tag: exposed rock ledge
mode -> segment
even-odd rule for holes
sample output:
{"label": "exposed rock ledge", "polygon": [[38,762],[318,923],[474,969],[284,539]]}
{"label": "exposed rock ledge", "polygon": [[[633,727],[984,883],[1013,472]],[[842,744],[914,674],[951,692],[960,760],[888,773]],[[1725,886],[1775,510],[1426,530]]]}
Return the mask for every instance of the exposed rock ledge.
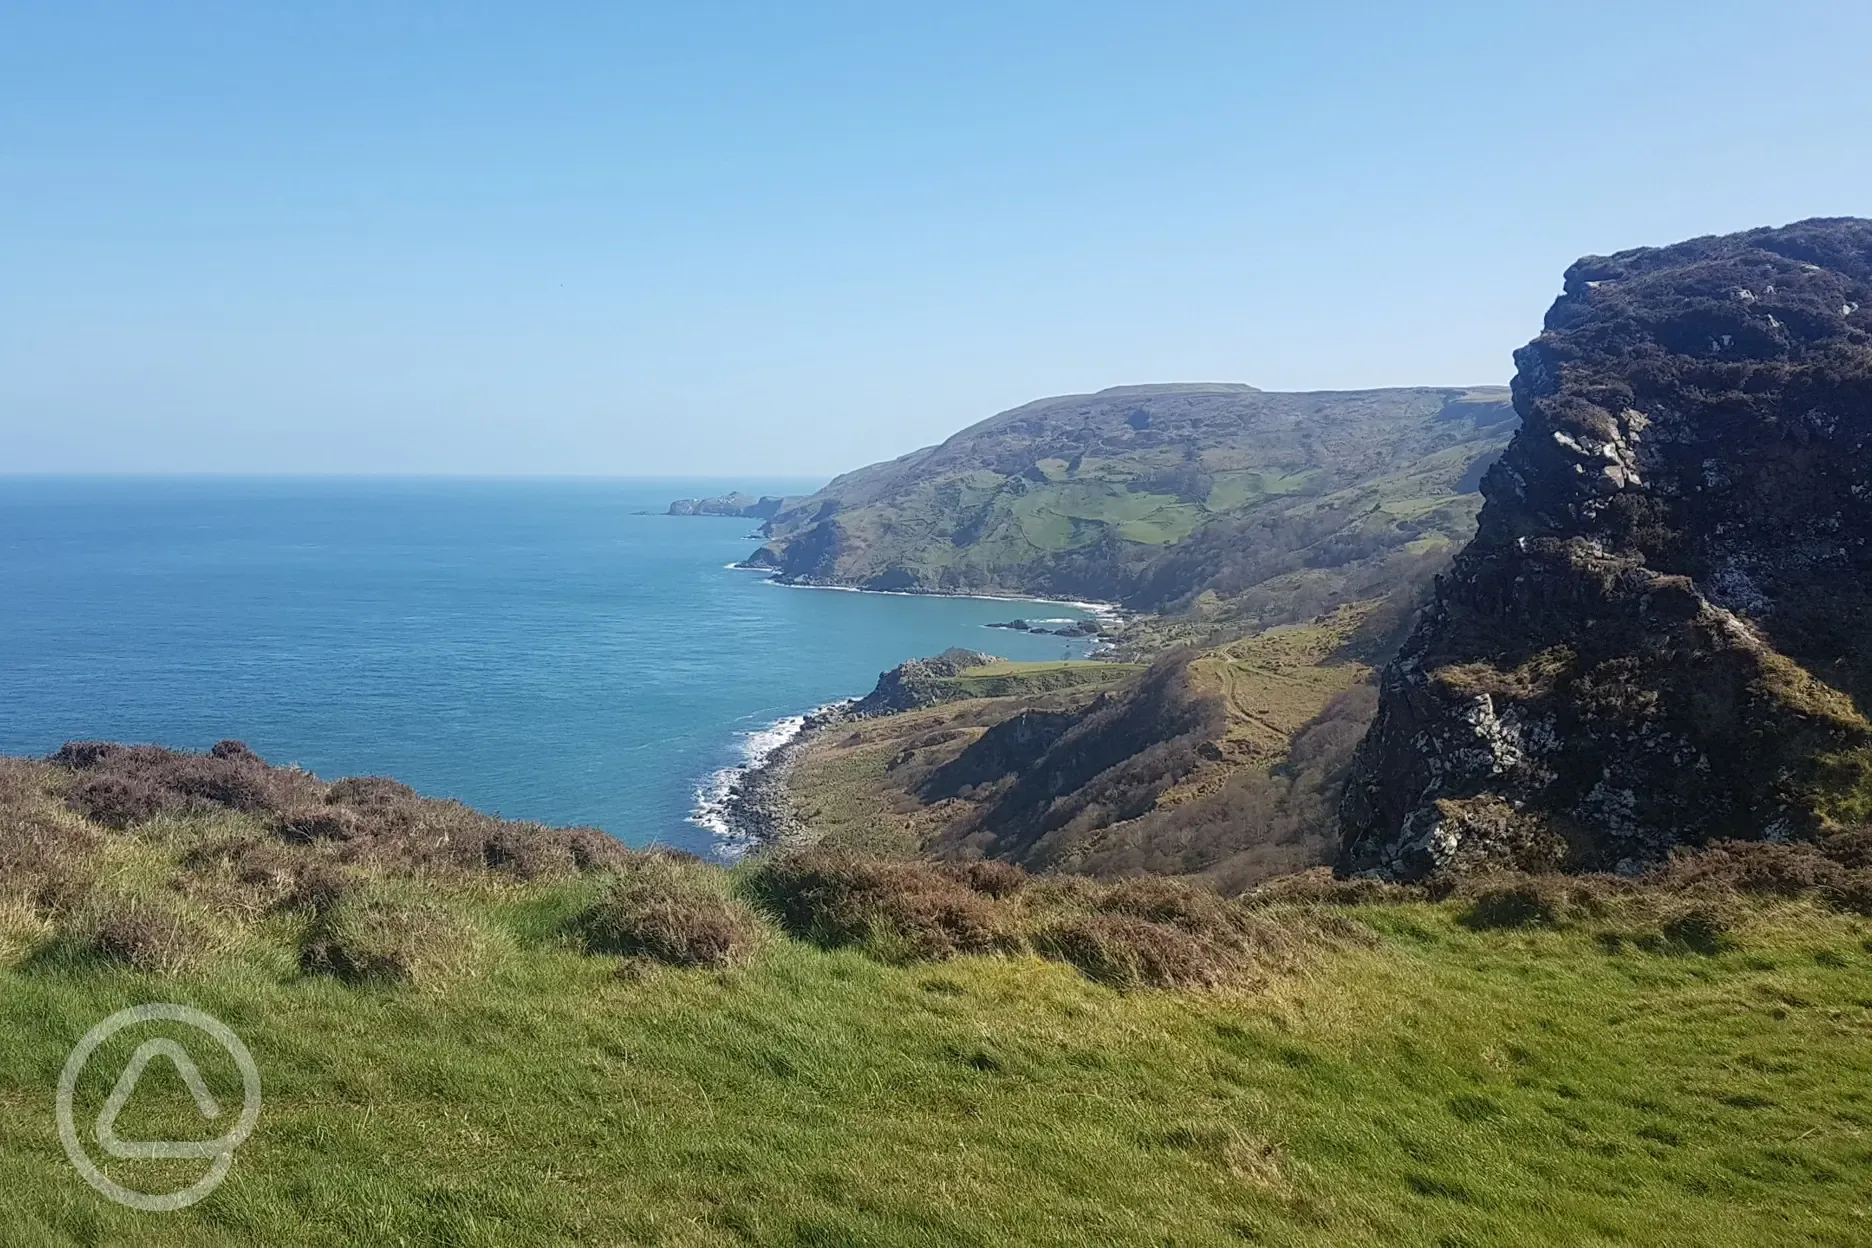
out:
{"label": "exposed rock ledge", "polygon": [[1382,679],[1380,712],[1360,751],[1342,809],[1342,870],[1410,879],[1440,870],[1491,866],[1635,871],[1681,845],[1726,838],[1799,839],[1872,816],[1872,457],[1872,221],[1828,220],[1582,260],[1571,268],[1541,336],[1518,353],[1513,399],[1524,424],[1486,479],[1478,534],[1440,585],[1438,598]]}

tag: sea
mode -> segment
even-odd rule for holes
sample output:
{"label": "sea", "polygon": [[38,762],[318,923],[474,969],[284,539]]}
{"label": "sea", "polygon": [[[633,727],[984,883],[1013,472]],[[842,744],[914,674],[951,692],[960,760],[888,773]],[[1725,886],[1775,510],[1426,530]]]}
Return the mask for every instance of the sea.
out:
{"label": "sea", "polygon": [[733,778],[794,732],[804,712],[869,690],[883,669],[957,645],[1023,661],[1085,656],[1091,643],[986,627],[1011,618],[1070,620],[1087,616],[1087,605],[796,588],[732,566],[759,546],[756,521],[663,515],[671,499],[727,493],[810,493],[817,480],[523,480],[0,477],[0,755],[43,756],[74,738],[144,742],[191,750],[238,738],[276,764],[296,764],[327,778],[380,774],[508,818],[599,827],[631,844],[661,843],[720,858],[735,851],[715,807]]}

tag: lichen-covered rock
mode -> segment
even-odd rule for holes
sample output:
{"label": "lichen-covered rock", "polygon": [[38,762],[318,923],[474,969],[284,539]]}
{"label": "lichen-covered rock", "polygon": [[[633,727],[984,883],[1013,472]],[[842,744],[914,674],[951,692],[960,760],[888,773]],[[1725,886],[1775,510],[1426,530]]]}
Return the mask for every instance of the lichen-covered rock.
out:
{"label": "lichen-covered rock", "polygon": [[1517,353],[1514,399],[1523,424],[1503,459],[1487,474],[1478,534],[1440,584],[1436,600],[1382,679],[1380,712],[1362,746],[1343,804],[1342,870],[1413,879],[1436,870],[1499,866],[1630,871],[1661,859],[1673,845],[1723,838],[1801,838],[1872,812],[1872,471],[1872,220],[1820,220],[1577,262],[1538,339]]}

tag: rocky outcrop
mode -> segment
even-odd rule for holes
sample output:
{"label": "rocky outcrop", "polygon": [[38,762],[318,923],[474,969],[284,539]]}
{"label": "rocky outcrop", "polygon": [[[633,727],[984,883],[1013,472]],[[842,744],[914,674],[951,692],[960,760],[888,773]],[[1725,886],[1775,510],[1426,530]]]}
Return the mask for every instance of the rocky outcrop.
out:
{"label": "rocky outcrop", "polygon": [[762,496],[758,498],[735,490],[727,495],[709,498],[676,500],[670,504],[667,514],[674,516],[716,516],[746,518],[769,521],[786,506],[788,499],[778,496]]}
{"label": "rocky outcrop", "polygon": [[944,681],[994,661],[992,655],[961,648],[951,648],[932,658],[913,659],[881,674],[873,692],[847,705],[847,712],[851,717],[862,718],[913,710],[968,696]]}
{"label": "rocky outcrop", "polygon": [[1486,866],[1634,871],[1677,846],[1725,838],[1803,839],[1872,811],[1872,430],[1872,221],[1822,220],[1577,262],[1538,339],[1517,353],[1514,400],[1523,424],[1502,460],[1486,473],[1478,535],[1458,558],[1405,648],[1383,673],[1379,714],[1361,748],[1342,807],[1342,870],[1401,878]]}

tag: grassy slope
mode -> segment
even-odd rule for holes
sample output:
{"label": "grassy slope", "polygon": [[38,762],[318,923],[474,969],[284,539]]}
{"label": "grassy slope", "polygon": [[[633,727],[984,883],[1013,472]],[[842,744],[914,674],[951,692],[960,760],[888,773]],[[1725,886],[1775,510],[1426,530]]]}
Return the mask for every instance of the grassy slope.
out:
{"label": "grassy slope", "polygon": [[[932,708],[869,721],[810,744],[789,773],[788,786],[808,827],[831,844],[882,852],[917,853],[948,828],[978,813],[970,801],[953,799],[930,807],[919,803],[911,789],[930,769],[961,754],[988,727],[1028,708],[1084,705],[1099,688],[1119,699],[1131,694],[1119,678],[1138,674],[1139,664],[1005,664],[968,673],[951,683],[976,682],[971,692],[995,700]],[[1336,656],[1372,606],[1358,603],[1312,624],[1280,627],[1203,652],[1190,663],[1190,685],[1195,695],[1222,698],[1226,709],[1215,759],[1161,795],[1156,805],[1163,810],[1216,794],[1244,768],[1264,772],[1283,761],[1290,741],[1341,692],[1371,678],[1368,666]],[[1063,699],[1068,673],[1088,682],[1085,698]],[[1126,843],[1129,831],[1122,824],[1100,838],[1110,846]],[[1001,672],[1023,678],[1018,686],[987,679]],[[1196,870],[1196,850],[1184,870]],[[909,752],[917,765],[904,767]]]}
{"label": "grassy slope", "polygon": [[[1214,521],[1238,525],[1255,558],[1282,555],[1290,566],[1245,571],[1237,577],[1207,554],[1198,559],[1235,594],[1262,580],[1303,568],[1336,585],[1355,564],[1462,542],[1474,524],[1473,463],[1503,447],[1513,421],[1504,390],[1402,390],[1313,395],[1268,394],[1237,386],[1138,387],[1036,402],[963,431],[941,445],[846,475],[774,517],[772,540],[758,558],[797,578],[878,588],[988,589],[1130,598],[1154,608],[1202,587],[1205,577],[1155,565]],[[1215,539],[1224,547],[1240,544],[1232,529]]]}
{"label": "grassy slope", "polygon": [[938,678],[936,682],[970,698],[1015,696],[1107,684],[1143,670],[1142,664],[1094,661],[1018,662],[999,659],[965,670],[952,677]]}
{"label": "grassy slope", "polygon": [[905,790],[892,763],[909,748],[921,751],[925,760],[953,758],[988,726],[1030,706],[1082,705],[1101,691],[1113,691],[1142,668],[1136,664],[1091,661],[1017,663],[999,660],[935,682],[959,694],[963,700],[862,721],[811,742],[790,768],[786,782],[798,814],[814,839],[839,847],[896,855],[914,855],[942,829],[953,811],[923,807]]}
{"label": "grassy slope", "polygon": [[[1707,956],[1611,948],[1586,932],[1469,932],[1450,908],[1417,904],[1355,911],[1380,937],[1373,948],[1339,952],[1252,995],[1118,994],[1038,960],[974,959],[902,969],[781,940],[744,970],[618,976],[610,961],[576,955],[549,934],[589,885],[515,886],[480,904],[508,935],[508,951],[480,977],[432,991],[350,989],[251,954],[180,980],[72,966],[0,971],[0,1243],[35,1244],[1202,1244],[1861,1244],[1872,1226],[1872,935],[1866,922],[1788,908],[1758,916],[1733,951]],[[150,999],[190,1002],[221,1016],[248,1039],[266,1078],[266,1113],[223,1190],[195,1210],[159,1217],[118,1210],[77,1182],[52,1133],[51,1089],[70,1043],[106,1012]]]}

